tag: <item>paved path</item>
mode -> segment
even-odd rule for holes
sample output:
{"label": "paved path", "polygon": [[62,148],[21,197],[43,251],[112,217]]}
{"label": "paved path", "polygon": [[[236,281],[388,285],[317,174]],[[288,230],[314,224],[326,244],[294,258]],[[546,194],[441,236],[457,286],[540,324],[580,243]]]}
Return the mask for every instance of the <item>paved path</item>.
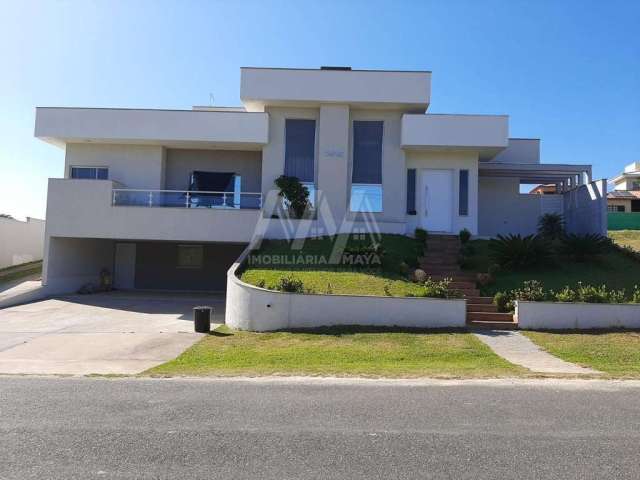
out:
{"label": "paved path", "polygon": [[573,364],[560,359],[544,351],[526,337],[519,332],[499,330],[475,331],[476,338],[477,337],[486,344],[497,354],[510,362],[524,367],[534,372],[543,373],[570,374],[586,374],[593,375],[601,372]]}
{"label": "paved path", "polygon": [[140,293],[115,292],[110,294],[78,295],[46,300],[0,310],[0,373],[47,374],[70,374],[81,375],[94,373],[135,374],[176,357],[202,337],[193,331],[192,307],[201,304],[212,304],[215,310],[214,322],[221,322],[224,317],[223,297],[170,294],[157,295]]}
{"label": "paved path", "polygon": [[31,378],[0,378],[0,478],[6,480],[33,478],[60,479],[288,479],[513,479],[586,479],[640,479],[638,452],[640,441],[640,389],[638,382],[570,381],[404,382],[376,381],[170,380]]}

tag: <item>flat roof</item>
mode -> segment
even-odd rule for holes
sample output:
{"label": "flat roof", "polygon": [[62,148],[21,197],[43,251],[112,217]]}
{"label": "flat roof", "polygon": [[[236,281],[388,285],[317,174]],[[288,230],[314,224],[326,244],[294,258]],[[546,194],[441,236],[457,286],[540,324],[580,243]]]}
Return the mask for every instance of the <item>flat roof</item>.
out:
{"label": "flat roof", "polygon": [[250,69],[273,70],[305,71],[341,72],[377,72],[400,73],[434,73],[430,70],[398,70],[394,69],[390,70],[384,69],[356,69],[352,68],[346,69],[345,67],[327,68],[303,68],[281,67],[266,67],[244,66],[240,69]]}

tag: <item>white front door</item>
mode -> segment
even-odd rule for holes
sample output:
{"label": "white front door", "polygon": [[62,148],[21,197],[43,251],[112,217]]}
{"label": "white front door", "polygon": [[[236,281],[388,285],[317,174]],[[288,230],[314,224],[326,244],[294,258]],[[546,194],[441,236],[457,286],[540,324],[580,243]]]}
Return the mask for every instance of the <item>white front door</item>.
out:
{"label": "white front door", "polygon": [[421,226],[428,231],[452,233],[452,225],[453,203],[454,198],[453,171],[444,169],[421,169],[420,194],[420,209],[418,210]]}

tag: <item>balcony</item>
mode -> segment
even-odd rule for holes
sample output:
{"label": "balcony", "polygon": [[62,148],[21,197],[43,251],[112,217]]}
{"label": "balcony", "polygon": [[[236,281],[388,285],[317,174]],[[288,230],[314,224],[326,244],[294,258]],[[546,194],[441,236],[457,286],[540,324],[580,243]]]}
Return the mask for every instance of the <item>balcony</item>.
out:
{"label": "balcony", "polygon": [[172,208],[204,208],[227,209],[261,209],[261,193],[249,192],[180,191],[176,190],[149,190],[113,188],[112,206],[121,206],[157,207]]}
{"label": "balcony", "polygon": [[260,216],[261,195],[256,193],[163,191],[159,190],[137,190],[123,189],[117,182],[102,180],[50,179],[48,187],[47,218],[47,235],[57,237],[184,241],[228,242],[245,243],[250,241]]}

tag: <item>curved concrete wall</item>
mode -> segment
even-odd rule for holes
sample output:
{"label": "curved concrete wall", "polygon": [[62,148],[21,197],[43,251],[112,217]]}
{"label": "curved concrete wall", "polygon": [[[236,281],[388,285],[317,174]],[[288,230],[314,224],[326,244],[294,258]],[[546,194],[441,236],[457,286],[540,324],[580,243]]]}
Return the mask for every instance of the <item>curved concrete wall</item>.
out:
{"label": "curved concrete wall", "polygon": [[600,304],[545,302],[534,302],[518,301],[516,307],[516,316],[520,329],[547,329],[554,330],[613,328],[640,328],[640,304]]}
{"label": "curved concrete wall", "polygon": [[424,328],[461,328],[465,326],[466,310],[466,300],[364,296],[348,295],[296,294],[272,291],[256,287],[243,282],[236,276],[236,272],[249,250],[248,248],[227,273],[227,289],[225,323],[232,328],[243,330],[260,331],[342,325],[392,326]]}

